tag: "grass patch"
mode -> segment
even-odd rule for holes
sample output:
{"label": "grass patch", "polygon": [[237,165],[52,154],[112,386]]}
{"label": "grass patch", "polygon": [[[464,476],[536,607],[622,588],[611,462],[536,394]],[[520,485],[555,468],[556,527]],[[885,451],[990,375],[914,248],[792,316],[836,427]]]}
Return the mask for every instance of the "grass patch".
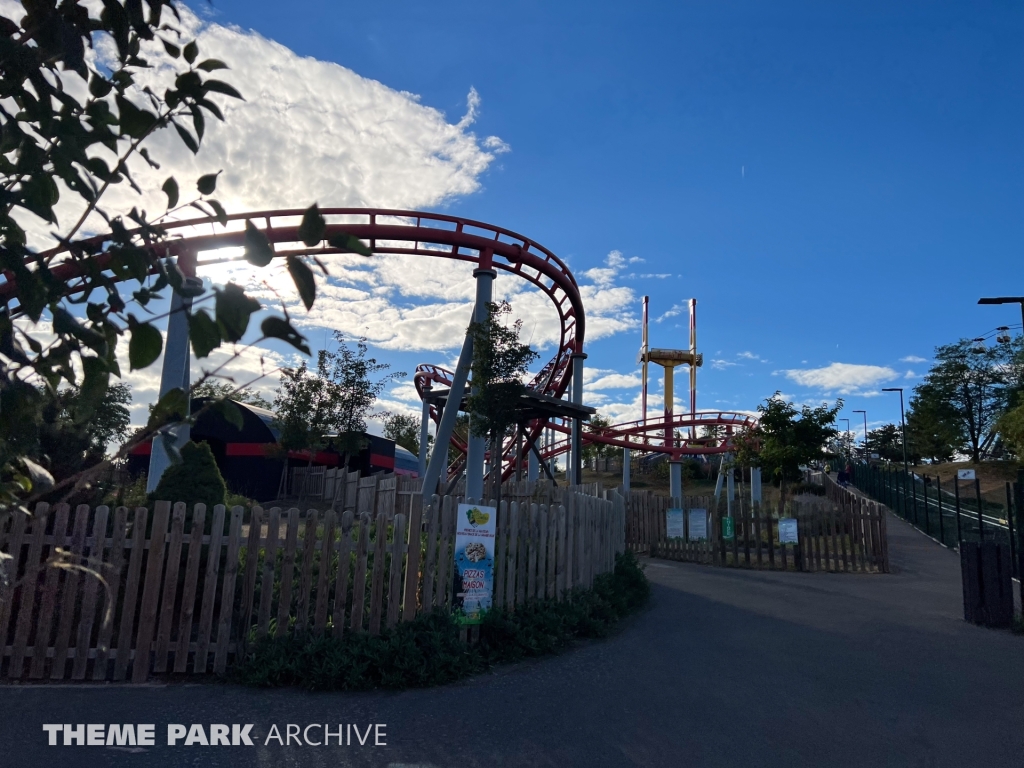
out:
{"label": "grass patch", "polygon": [[266,637],[252,644],[244,657],[232,669],[228,678],[238,683],[260,687],[299,686],[312,690],[365,690],[377,688],[396,689],[442,685],[482,672],[493,666],[556,653],[581,639],[606,637],[621,619],[643,606],[649,598],[650,586],[634,553],[617,556],[614,572],[597,576],[591,590],[575,590],[567,601],[535,601],[510,612],[498,608],[488,612],[480,626],[480,642],[471,646],[460,642],[460,628],[454,617],[439,612],[426,615],[384,631],[378,636],[348,633],[341,640],[325,635],[318,637],[289,635],[279,638]]}

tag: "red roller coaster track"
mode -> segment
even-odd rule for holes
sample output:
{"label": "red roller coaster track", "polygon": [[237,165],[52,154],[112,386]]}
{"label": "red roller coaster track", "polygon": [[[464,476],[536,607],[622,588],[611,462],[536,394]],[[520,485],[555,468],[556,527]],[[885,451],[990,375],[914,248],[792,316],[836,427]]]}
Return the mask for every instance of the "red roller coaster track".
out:
{"label": "red roller coaster track", "polygon": [[[570,355],[583,351],[585,320],[583,304],[576,281],[566,265],[548,249],[530,239],[509,230],[473,220],[441,214],[387,209],[332,208],[320,210],[327,223],[325,241],[314,247],[306,246],[299,237],[299,227],[304,211],[295,208],[229,215],[224,225],[208,217],[165,223],[161,225],[171,238],[148,249],[154,260],[170,255],[195,261],[196,268],[244,259],[240,256],[199,259],[200,254],[243,245],[246,220],[261,229],[279,256],[332,254],[342,252],[325,244],[331,236],[344,232],[360,239],[376,254],[399,254],[443,258],[471,263],[477,268],[494,268],[523,278],[550,298],[560,322],[558,350],[528,386],[538,393],[559,398],[565,394],[571,373]],[[585,433],[583,442],[598,442],[675,455],[715,453],[726,451],[724,444],[667,446],[654,444],[646,435],[666,428],[662,420],[652,419]],[[83,290],[86,276],[106,268],[110,259],[102,253],[87,260],[73,259],[59,248],[40,255],[55,278],[67,284],[69,295]],[[744,414],[684,414],[674,420],[673,427],[705,425],[746,426],[754,420]],[[450,372],[435,365],[419,365],[414,379],[421,396],[426,382],[451,386]],[[12,273],[6,270],[0,283],[0,302],[17,312],[17,284]],[[535,440],[546,425],[535,421],[528,426],[531,437]],[[550,456],[568,450],[568,441],[548,448]],[[97,236],[91,242],[101,251],[105,238]],[[511,459],[515,449],[510,444],[503,453]],[[641,442],[627,442],[627,436],[642,436]],[[566,428],[555,424],[553,428],[561,432]],[[511,461],[506,476],[514,472]],[[457,448],[466,449],[453,438]]]}

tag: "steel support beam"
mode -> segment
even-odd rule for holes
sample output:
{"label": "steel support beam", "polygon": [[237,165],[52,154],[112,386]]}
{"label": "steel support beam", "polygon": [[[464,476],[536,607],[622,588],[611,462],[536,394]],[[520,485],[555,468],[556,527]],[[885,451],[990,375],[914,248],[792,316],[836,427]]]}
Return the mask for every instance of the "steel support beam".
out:
{"label": "steel support beam", "polygon": [[[487,441],[486,436],[476,436],[473,432],[473,420],[471,415],[467,451],[466,478],[467,476],[466,493],[467,498],[482,499],[484,494],[484,469]],[[497,272],[493,269],[478,268],[472,273],[476,280],[476,300],[473,318],[474,323],[486,322],[488,315],[488,304],[492,302],[493,282]],[[500,457],[493,457],[492,460],[500,461]]]}
{"label": "steel support beam", "polygon": [[[582,484],[582,419],[575,417],[572,421],[571,442],[571,471],[567,465],[567,472],[572,478],[569,484]],[[578,405],[582,405],[583,393],[583,379],[584,361],[587,357],[586,353],[578,352],[571,356],[572,366],[571,389],[572,394],[571,402]]]}

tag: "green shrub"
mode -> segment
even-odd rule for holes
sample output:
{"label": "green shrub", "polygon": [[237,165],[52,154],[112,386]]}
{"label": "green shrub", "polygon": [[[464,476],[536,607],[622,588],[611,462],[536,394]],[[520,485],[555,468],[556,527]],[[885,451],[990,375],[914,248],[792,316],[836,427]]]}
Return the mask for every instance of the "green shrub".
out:
{"label": "green shrub", "polygon": [[651,588],[635,555],[628,553],[617,556],[614,572],[597,576],[591,590],[575,590],[566,601],[534,601],[514,610],[492,609],[482,619],[478,643],[469,646],[460,641],[460,627],[454,617],[440,612],[424,615],[374,636],[347,632],[342,638],[290,634],[280,638],[265,637],[251,644],[246,655],[234,666],[230,677],[240,683],[262,687],[294,685],[314,690],[363,690],[377,688],[397,689],[445,684],[485,670],[492,666],[558,652],[580,639],[605,637],[617,622],[646,603]]}
{"label": "green shrub", "polygon": [[214,505],[225,503],[226,485],[220,473],[211,449],[205,442],[195,443],[190,441],[181,448],[181,462],[170,466],[165,470],[155,491],[152,495],[153,499],[174,502],[185,502],[190,513],[195,503],[204,503],[210,511]]}

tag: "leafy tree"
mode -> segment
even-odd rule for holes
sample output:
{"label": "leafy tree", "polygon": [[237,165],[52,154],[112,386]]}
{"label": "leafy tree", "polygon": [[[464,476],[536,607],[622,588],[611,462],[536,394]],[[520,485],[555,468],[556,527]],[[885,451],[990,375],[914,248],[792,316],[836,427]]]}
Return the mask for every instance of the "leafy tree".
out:
{"label": "leafy tree", "polygon": [[792,403],[782,400],[781,393],[777,392],[758,407],[759,416],[757,426],[742,433],[736,437],[735,463],[740,466],[759,467],[767,474],[771,482],[779,486],[783,504],[787,482],[796,482],[801,478],[800,466],[821,459],[826,445],[840,433],[834,426],[837,414],[842,409],[843,401],[839,399],[833,407],[823,404],[814,408],[804,405],[799,411]]}
{"label": "leafy tree", "polygon": [[69,387],[61,389],[55,398],[47,398],[39,430],[39,461],[58,481],[73,475],[85,466],[101,461],[111,443],[124,441],[129,433],[131,390],[127,384],[117,383],[109,387],[105,396],[95,409],[89,421],[84,424],[77,422],[74,417],[81,395],[80,390]]}
{"label": "leafy tree", "polygon": [[224,504],[227,491],[226,484],[217,467],[215,458],[208,444],[204,442],[197,443],[189,441],[181,450],[181,462],[167,468],[161,478],[153,495],[155,500],[186,502],[189,515],[195,503],[204,503],[210,508],[218,504]]}
{"label": "leafy tree", "polygon": [[903,459],[902,438],[902,431],[901,426],[890,423],[868,432],[866,443],[869,452],[878,454],[879,458],[890,461],[899,461]]}
{"label": "leafy tree", "polygon": [[390,366],[367,356],[368,349],[365,338],[354,339],[350,348],[350,343],[341,332],[335,332],[334,337],[339,344],[338,350],[333,355],[332,381],[338,390],[337,433],[336,446],[343,455],[346,466],[350,454],[359,452],[363,447],[366,422],[377,399],[390,382],[405,377],[405,372],[388,372]]}
{"label": "leafy tree", "polygon": [[[154,313],[146,306],[171,291],[184,296],[198,292],[183,277],[172,255],[174,244],[161,224],[165,216],[192,207],[224,223],[225,210],[213,197],[218,173],[200,175],[190,196],[173,176],[163,182],[168,212],[154,219],[141,210],[112,211],[104,203],[104,195],[113,185],[124,184],[141,193],[131,170],[139,163],[160,167],[145,145],[156,133],[171,128],[190,151],[198,152],[208,118],[223,119],[220,100],[242,98],[234,87],[210,74],[228,68],[223,61],[201,58],[196,41],[188,38],[174,0],[64,0],[59,3],[24,0],[21,20],[0,15],[0,264],[7,280],[0,284],[0,513],[25,506],[53,485],[53,477],[33,459],[15,435],[38,420],[67,385],[78,390],[72,421],[83,426],[95,415],[120,371],[117,348],[124,337],[131,369],[147,368],[161,355],[162,335],[154,323],[167,316]],[[222,343],[240,341],[260,303],[232,283],[214,290],[213,315],[202,308],[190,316],[190,338],[195,355],[202,359]],[[189,419],[186,393],[176,389],[163,398],[147,427],[131,439],[144,440],[168,422]],[[261,324],[262,339],[279,337],[309,355],[305,341],[285,315],[267,317]],[[244,256],[255,266],[266,266],[276,254],[264,234],[247,222]],[[302,257],[288,255],[288,269],[308,310],[316,296],[313,272]],[[176,74],[172,84],[159,94],[135,81],[156,60]],[[324,239],[326,224],[315,205],[307,211],[300,228],[301,239],[311,247]],[[54,341],[44,346],[24,323],[50,322]],[[45,251],[27,235],[45,225],[58,246]],[[58,483],[57,489],[78,483],[103,469],[105,460]],[[348,235],[329,238],[332,247],[370,253]],[[111,40],[110,54],[93,51],[97,39]],[[58,222],[57,205],[74,212]]]}
{"label": "leafy tree", "polygon": [[1016,385],[1017,376],[1015,363],[1018,353],[1015,346],[1007,345],[983,346],[962,338],[957,343],[936,347],[935,363],[920,385],[915,387],[908,424],[908,440],[922,455],[942,459],[950,457],[954,451],[965,450],[976,464],[981,460],[982,445],[1006,409]]}
{"label": "leafy tree", "polygon": [[219,382],[212,379],[204,379],[194,384],[191,388],[190,394],[192,398],[210,398],[216,400],[229,400],[250,405],[272,411],[273,404],[257,392],[248,388],[238,388],[229,382]]}
{"label": "leafy tree", "polygon": [[318,351],[316,371],[310,371],[304,361],[297,369],[284,371],[274,404],[277,425],[281,432],[279,444],[284,451],[306,450],[310,452],[309,467],[315,452],[331,444],[342,454],[342,466],[347,466],[350,455],[362,450],[367,419],[376,400],[390,381],[405,376],[402,372],[386,373],[390,366],[367,356],[368,348],[364,339],[357,339],[351,349],[343,334],[335,333],[335,339],[340,343],[337,351],[322,350]]}
{"label": "leafy tree", "polygon": [[[602,458],[611,454],[613,447],[603,443],[594,442],[586,445],[583,450],[582,455],[585,460],[596,458]],[[589,427],[589,431],[598,434],[602,434],[603,430],[611,426],[611,422],[606,418],[596,414],[588,420]]]}
{"label": "leafy tree", "polygon": [[[471,415],[470,427],[474,435],[490,438],[492,457],[501,457],[501,440],[511,428],[516,425],[518,404],[526,388],[523,381],[529,366],[538,356],[528,345],[520,343],[521,319],[508,324],[506,319],[513,313],[509,302],[488,303],[486,316],[483,321],[471,323],[468,329],[473,341],[472,384],[471,394],[467,400],[467,409]],[[501,474],[501,460],[496,460],[492,471],[496,499],[500,496]]]}
{"label": "leafy tree", "polygon": [[[410,415],[394,413],[384,413],[384,437],[393,441],[414,454],[419,455],[419,440],[420,420]],[[428,446],[431,438],[428,434]]]}
{"label": "leafy tree", "polygon": [[333,357],[328,350],[319,350],[315,372],[310,370],[304,360],[297,369],[283,369],[274,405],[275,424],[280,431],[278,445],[283,453],[284,459],[279,496],[283,493],[288,467],[287,455],[289,451],[310,451],[309,467],[312,463],[312,455],[326,445],[328,436],[337,431],[340,392],[331,379]]}
{"label": "leafy tree", "polygon": [[1005,413],[1000,419],[997,426],[1007,448],[1019,459],[1024,457],[1024,401],[1014,408]]}

